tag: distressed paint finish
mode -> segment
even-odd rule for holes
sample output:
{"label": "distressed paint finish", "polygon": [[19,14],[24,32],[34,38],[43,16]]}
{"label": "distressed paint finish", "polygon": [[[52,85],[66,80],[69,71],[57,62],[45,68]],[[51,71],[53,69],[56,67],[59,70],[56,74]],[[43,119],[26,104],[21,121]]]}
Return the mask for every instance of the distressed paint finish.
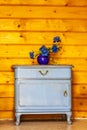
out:
{"label": "distressed paint finish", "polygon": [[32,114],[66,114],[67,118],[67,123],[70,124],[72,123],[71,120],[72,111],[71,110],[72,103],[71,96],[72,91],[71,87],[72,73],[72,66],[70,65],[50,65],[28,66],[21,66],[23,65],[15,66],[15,65],[11,67],[14,69],[15,93],[15,109],[16,125],[19,125],[20,123],[20,117],[21,115]]}

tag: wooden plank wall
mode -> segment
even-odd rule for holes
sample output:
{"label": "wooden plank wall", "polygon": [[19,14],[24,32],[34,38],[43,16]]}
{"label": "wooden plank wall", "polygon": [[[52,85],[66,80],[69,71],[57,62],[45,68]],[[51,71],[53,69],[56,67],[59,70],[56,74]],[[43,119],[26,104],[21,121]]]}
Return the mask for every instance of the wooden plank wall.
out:
{"label": "wooden plank wall", "polygon": [[61,44],[62,44],[62,48],[61,52],[56,55],[55,59],[58,64],[71,64],[74,66],[72,76],[73,74],[72,89],[72,104],[73,118],[87,118],[87,0],[0,0],[0,119],[14,119],[14,73],[11,67],[14,64],[32,64],[31,60],[29,58],[29,52],[32,50],[37,50],[39,46],[43,44],[50,45],[52,44],[52,40],[54,36],[60,36],[62,41]]}

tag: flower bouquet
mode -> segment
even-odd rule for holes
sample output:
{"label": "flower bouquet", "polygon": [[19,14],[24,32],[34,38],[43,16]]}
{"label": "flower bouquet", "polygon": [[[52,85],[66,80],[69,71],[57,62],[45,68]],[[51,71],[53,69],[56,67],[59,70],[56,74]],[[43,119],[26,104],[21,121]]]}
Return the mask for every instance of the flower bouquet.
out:
{"label": "flower bouquet", "polygon": [[[41,46],[37,52],[32,51],[32,52],[29,53],[30,58],[34,60],[36,57],[38,62],[38,63],[42,65],[48,64],[49,60],[50,58],[51,60],[50,54],[53,53],[58,53],[56,52],[60,51],[61,47],[60,48],[60,43],[61,41],[59,36],[57,36],[53,38],[53,43],[52,47],[47,47],[44,45]],[[58,45],[58,43],[59,43],[59,44]],[[53,62],[53,59],[52,60]]]}

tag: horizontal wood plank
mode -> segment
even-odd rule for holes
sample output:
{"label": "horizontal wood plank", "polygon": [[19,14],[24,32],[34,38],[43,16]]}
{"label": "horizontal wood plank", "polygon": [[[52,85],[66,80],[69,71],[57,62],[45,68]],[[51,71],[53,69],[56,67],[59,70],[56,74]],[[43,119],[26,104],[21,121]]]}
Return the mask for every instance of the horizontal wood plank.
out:
{"label": "horizontal wood plank", "polygon": [[[72,77],[73,81],[72,80],[73,84],[86,84],[87,82],[87,71],[74,71],[73,70],[72,75],[73,79]],[[0,84],[8,84],[6,85],[10,84],[13,84],[14,82],[14,72],[0,72],[0,78],[1,76],[0,80]]]}
{"label": "horizontal wood plank", "polygon": [[[87,84],[76,84],[78,85],[74,84],[72,86],[72,98],[87,98]],[[5,84],[1,84],[0,87],[0,97],[4,97],[4,98],[9,97],[12,98],[10,97],[14,97],[14,91],[15,87],[13,83],[13,85]]]}
{"label": "horizontal wood plank", "polygon": [[9,5],[7,4],[15,5],[16,4],[21,5],[19,4],[24,5],[53,5],[51,6],[55,5],[59,5],[59,6],[61,5],[64,6],[62,5],[67,6],[87,6],[87,4],[86,0],[68,0],[70,1],[64,0],[38,0],[40,1],[34,0],[10,0],[12,1],[6,0],[0,0],[0,4]]}
{"label": "horizontal wood plank", "polygon": [[12,98],[0,98],[0,112],[1,110],[6,111],[13,111],[14,109],[14,99]]}
{"label": "horizontal wood plank", "polygon": [[87,118],[87,111],[73,111],[72,114],[72,118],[75,119],[79,119],[84,118],[82,119]]}
{"label": "horizontal wood plank", "polygon": [[55,7],[49,6],[51,7],[45,6],[0,6],[0,13],[1,11],[0,16],[2,18],[63,18],[61,19],[65,18],[68,19],[66,18],[73,19],[87,19],[87,8],[83,7]]}
{"label": "horizontal wood plank", "polygon": [[[73,84],[72,87],[72,98],[83,98],[87,98],[87,83],[85,84]],[[85,99],[83,99],[83,100],[84,100]]]}
{"label": "horizontal wood plank", "polygon": [[73,98],[72,105],[72,110],[75,111],[87,111],[87,98],[82,99],[84,98]]}
{"label": "horizontal wood plank", "polygon": [[62,0],[60,0],[56,1],[58,0],[53,0],[55,1],[51,0],[52,1],[44,0],[38,0],[40,1],[32,0],[10,0],[12,1],[7,0],[3,1],[5,0],[1,0],[0,3],[0,4],[9,5],[7,4],[15,5],[13,4],[17,4],[21,5],[19,4],[24,5],[64,5],[68,2],[66,1],[65,3],[65,0],[60,1]]}
{"label": "horizontal wood plank", "polygon": [[[73,98],[72,103],[72,110],[75,111],[87,111],[87,98],[82,99],[84,98]],[[2,110],[6,111],[11,110],[9,111],[14,110],[14,98],[0,98],[0,112]]]}
{"label": "horizontal wood plank", "polygon": [[12,111],[0,111],[0,119],[7,120],[9,119],[14,120],[15,117],[13,109]]}
{"label": "horizontal wood plank", "polygon": [[12,68],[13,65],[30,65],[31,64],[32,66],[32,60],[28,60],[31,58],[27,57],[29,58],[21,58],[23,59],[19,58],[18,59],[16,58],[1,58],[0,61],[0,65],[1,63],[0,67],[0,71],[13,71]]}
{"label": "horizontal wood plank", "polygon": [[87,85],[87,71],[78,71],[76,72],[72,72],[72,76],[73,78],[72,79],[72,83],[75,84],[85,84],[86,83]]}
{"label": "horizontal wood plank", "polygon": [[14,97],[14,85],[5,84],[7,85],[1,84],[0,87],[0,98],[4,97],[4,98],[9,97],[12,98],[10,97]]}
{"label": "horizontal wood plank", "polygon": [[66,20],[62,19],[0,19],[0,29],[2,32],[5,31],[26,31],[24,32],[29,31],[59,31],[74,32],[87,32],[87,21],[86,19],[82,20],[68,20],[64,19]]}
{"label": "horizontal wood plank", "polygon": [[[87,84],[72,84],[72,98],[87,98]],[[15,86],[13,83],[12,85],[6,84],[0,84],[0,98],[4,97],[3,98],[9,97],[10,98],[14,98],[14,94]]]}
{"label": "horizontal wood plank", "polygon": [[[22,115],[21,120],[49,120],[47,119],[52,120],[53,120],[61,118],[62,117],[58,114],[30,114],[26,115]],[[14,120],[15,119],[15,115],[14,111],[0,111],[0,118],[2,119],[6,119],[4,120],[9,119]]]}
{"label": "horizontal wood plank", "polygon": [[[34,51],[35,53],[39,51],[39,47],[40,49],[41,45],[36,46],[36,45],[29,45],[30,46],[26,45],[20,45],[22,46],[18,45],[0,45],[0,57],[7,58],[11,57],[10,58],[14,57],[13,58],[15,57],[20,58],[20,57],[23,58],[28,58],[29,56],[29,52],[30,52]],[[55,57],[59,57],[62,58],[66,57],[71,58],[78,58],[76,57],[81,58],[86,58],[87,56],[87,48],[86,48],[87,46],[81,46],[83,45],[79,46],[75,45],[67,46],[69,45],[64,46],[66,45],[61,45],[62,47],[61,51],[60,51],[57,53],[51,56]],[[50,47],[53,45],[50,45],[46,47]],[[33,46],[33,50],[32,47],[32,46]]]}
{"label": "horizontal wood plank", "polygon": [[41,45],[45,44],[46,45],[51,44],[52,46],[53,42],[53,38],[56,36],[59,36],[61,40],[61,44],[68,45],[87,45],[87,33],[77,33],[61,32],[63,33],[57,32],[0,32],[0,45],[9,44],[19,44],[19,45],[23,44],[26,45],[24,44],[31,45],[36,45],[40,44]]}
{"label": "horizontal wood plank", "polygon": [[[37,120],[38,118],[41,119],[58,119],[59,115],[27,115],[27,117],[25,116],[22,117],[23,120],[27,120],[26,119],[30,120],[34,119]],[[3,120],[9,119],[14,120],[15,118],[14,111],[0,111],[0,119],[5,119]],[[72,111],[72,117],[73,119],[82,118],[87,118],[87,111]]]}
{"label": "horizontal wood plank", "polygon": [[[32,63],[32,59],[31,61],[30,57],[26,58],[0,58],[0,71],[12,71],[12,65],[25,65],[23,64],[28,65],[38,64],[36,60],[35,59],[35,63]],[[75,71],[86,71],[87,69],[87,58],[59,58],[61,57],[55,58],[56,57],[53,58],[55,62],[56,63],[52,62],[49,63],[53,64],[70,64],[74,67],[72,69]]]}
{"label": "horizontal wood plank", "polygon": [[14,82],[14,73],[12,72],[0,72],[0,78],[1,76],[0,80],[0,84],[4,84],[8,85],[9,84],[13,84]]}

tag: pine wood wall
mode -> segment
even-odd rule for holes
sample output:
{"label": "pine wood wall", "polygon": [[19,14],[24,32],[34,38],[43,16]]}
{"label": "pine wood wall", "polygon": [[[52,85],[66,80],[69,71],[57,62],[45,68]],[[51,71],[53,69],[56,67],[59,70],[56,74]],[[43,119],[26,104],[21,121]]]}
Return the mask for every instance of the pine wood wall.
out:
{"label": "pine wood wall", "polygon": [[60,36],[61,40],[62,48],[61,52],[56,55],[55,59],[58,64],[71,64],[74,66],[73,69],[72,93],[72,104],[73,118],[81,117],[82,118],[87,118],[87,0],[0,0],[0,119],[14,119],[14,73],[11,67],[14,64],[32,64],[28,53],[32,50],[37,50],[41,44],[51,45],[54,36]]}

